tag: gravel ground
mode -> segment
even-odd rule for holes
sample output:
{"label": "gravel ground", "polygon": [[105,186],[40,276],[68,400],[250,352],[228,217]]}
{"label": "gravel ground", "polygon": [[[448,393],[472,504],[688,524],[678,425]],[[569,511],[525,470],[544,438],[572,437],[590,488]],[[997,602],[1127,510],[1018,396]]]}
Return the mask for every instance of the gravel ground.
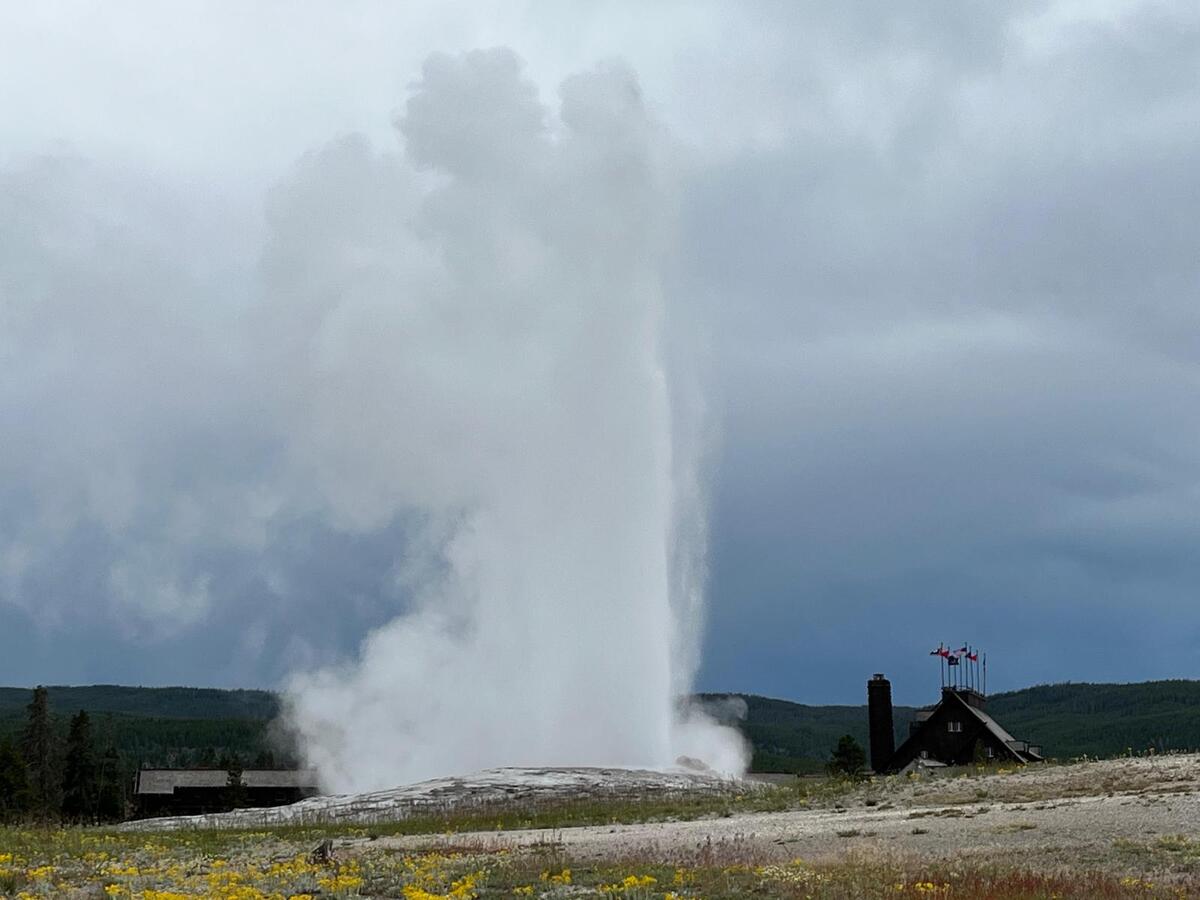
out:
{"label": "gravel ground", "polygon": [[[915,781],[903,778],[880,779],[865,785],[831,807],[772,813],[741,814],[693,821],[454,835],[454,845],[482,849],[558,845],[575,859],[607,859],[646,856],[685,864],[707,858],[835,860],[857,853],[929,859],[958,859],[1035,866],[1042,871],[1121,866],[1140,848],[1151,854],[1162,839],[1180,835],[1200,841],[1200,755],[1167,756],[1032,767],[1003,774],[951,777]],[[402,849],[427,848],[447,843],[446,836],[380,838],[375,845]],[[1170,853],[1163,853],[1163,866],[1171,867]]]}
{"label": "gravel ground", "polygon": [[[484,850],[556,847],[575,860],[651,859],[682,864],[786,861],[796,859],[833,862],[864,854],[874,858],[969,861],[1027,865],[1043,872],[1133,868],[1148,871],[1200,870],[1200,754],[1186,754],[1026,767],[986,774],[877,778],[846,793],[815,790],[807,807],[768,813],[739,812],[689,821],[376,838],[371,848],[415,850],[448,847]],[[754,785],[694,773],[590,768],[558,769],[495,769],[465,777],[447,778],[364,795],[315,798],[286,808],[126,823],[130,831],[200,827],[253,827],[277,824],[364,824],[392,821],[423,812],[465,810],[580,800],[668,798],[715,792],[730,796],[755,789]],[[350,854],[362,851],[367,839],[337,840],[338,849]]]}

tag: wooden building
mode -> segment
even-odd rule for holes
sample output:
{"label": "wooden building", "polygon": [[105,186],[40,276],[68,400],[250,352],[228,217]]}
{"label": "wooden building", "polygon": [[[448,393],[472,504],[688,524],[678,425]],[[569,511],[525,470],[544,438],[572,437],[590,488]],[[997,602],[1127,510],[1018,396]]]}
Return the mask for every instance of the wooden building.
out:
{"label": "wooden building", "polygon": [[230,788],[230,772],[224,769],[140,769],[137,774],[134,787],[135,812],[138,817],[192,815],[226,811],[234,805],[245,807],[265,807],[286,805],[319,794],[316,774],[313,770],[247,769],[241,773],[240,788]]}
{"label": "wooden building", "polygon": [[911,724],[908,738],[896,749],[892,749],[891,721],[892,717],[890,683],[878,673],[868,683],[868,705],[871,728],[871,767],[879,773],[895,773],[929,762],[948,766],[967,765],[980,761],[1022,764],[1044,761],[1040,746],[1016,739],[985,711],[986,698],[979,690],[961,686],[942,687],[941,700],[936,705],[920,710]]}

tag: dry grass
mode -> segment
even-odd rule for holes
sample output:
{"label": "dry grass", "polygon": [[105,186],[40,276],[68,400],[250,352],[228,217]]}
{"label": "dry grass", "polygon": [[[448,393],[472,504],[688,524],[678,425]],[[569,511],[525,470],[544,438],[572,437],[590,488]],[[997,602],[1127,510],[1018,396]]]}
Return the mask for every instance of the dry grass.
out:
{"label": "dry grass", "polygon": [[[1200,898],[1200,840],[1189,834],[1148,835],[1145,826],[1159,820],[1163,796],[1196,791],[1194,761],[1160,760],[1155,770],[1138,761],[1018,772],[973,773],[936,782],[889,779],[857,784],[805,782],[755,793],[610,801],[602,800],[448,810],[366,827],[330,825],[249,830],[200,830],[146,833],[93,830],[0,829],[0,897],[8,899],[129,897],[145,900],[287,900],[291,898],[375,897],[432,900],[513,897],[563,898],[589,896],[651,900],[750,897],[832,899],[891,897],[1052,898]],[[1085,845],[1061,843],[1067,834],[1047,810],[1088,785],[1119,797],[1086,807],[1085,819],[1101,806],[1119,812],[1122,839],[1089,837]],[[742,813],[786,813],[744,819],[762,830],[765,822],[826,822],[831,840],[800,851],[809,857],[795,860],[794,832],[745,834]],[[569,848],[577,824],[591,825],[593,833],[615,838],[598,853]],[[1001,850],[964,856],[964,829],[973,827]],[[617,821],[681,823],[642,828],[636,841],[625,838]],[[309,858],[314,846],[332,838],[332,859]],[[1019,809],[1001,809],[1010,795],[1034,799]],[[876,831],[892,806],[893,834]],[[513,828],[541,828],[541,832],[507,836]]]}
{"label": "dry grass", "polygon": [[829,900],[911,897],[1032,898],[1175,898],[1200,896],[1200,843],[1183,836],[1113,847],[1113,854],[1127,863],[1126,874],[1086,869],[1045,873],[1029,867],[922,861],[873,852],[847,851],[840,859],[772,862],[752,840],[705,841],[672,866],[644,851],[598,862],[572,859],[549,833],[544,843],[517,851],[482,847],[469,837],[447,836],[442,844],[416,852],[397,851],[368,840],[343,844],[327,862],[311,858],[312,835],[212,831],[156,835],[78,830],[22,831],[0,830],[0,895],[7,898],[114,897],[172,900],[190,897],[226,900],[279,900],[318,897],[365,897],[439,900],[525,896],[547,898],[594,896],[640,900],[719,899],[751,896]]}

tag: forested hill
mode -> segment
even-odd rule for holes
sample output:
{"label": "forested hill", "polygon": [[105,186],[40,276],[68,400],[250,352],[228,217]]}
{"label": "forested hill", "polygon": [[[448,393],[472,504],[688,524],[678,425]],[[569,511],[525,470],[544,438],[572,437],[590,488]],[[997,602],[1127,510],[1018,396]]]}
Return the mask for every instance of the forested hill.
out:
{"label": "forested hill", "polygon": [[1140,752],[1153,747],[1156,751],[1200,748],[1200,680],[1170,680],[1130,684],[1072,684],[1046,685],[991,696],[986,710],[1016,736],[1041,743],[1048,754],[1060,758],[1115,755],[1129,750]]}
{"label": "forested hill", "polygon": [[[139,764],[176,766],[215,765],[221,758],[235,755],[248,763],[269,759],[285,763],[294,761],[294,754],[285,737],[268,726],[279,712],[279,696],[267,691],[206,689],[181,687],[152,688],[103,685],[74,687],[48,686],[48,704],[61,736],[65,736],[67,718],[82,709],[92,718],[92,732],[99,752],[111,747],[117,750],[123,770],[130,774]],[[0,739],[17,737],[24,725],[32,691],[27,688],[0,688]]]}
{"label": "forested hill", "polygon": [[[224,754],[235,754],[248,761],[270,750],[283,762],[292,755],[268,725],[279,711],[279,697],[268,691],[185,688],[148,688],[99,685],[87,687],[49,687],[48,694],[51,710],[63,728],[67,717],[82,708],[92,714],[97,741],[115,746],[128,764],[179,765],[209,763]],[[1016,737],[1040,744],[1051,757],[1106,756],[1133,751],[1200,748],[1200,681],[1173,680],[1132,684],[1064,684],[1034,687],[989,697],[988,711]],[[745,702],[745,719],[735,720],[755,748],[754,768],[760,771],[819,771],[839,737],[848,733],[867,746],[866,706],[811,706],[751,695],[707,694],[697,698],[728,718],[733,711],[728,699],[736,697]],[[26,688],[0,688],[0,736],[15,736],[22,726],[31,691]],[[897,705],[894,715],[898,743],[906,736],[915,708]]]}
{"label": "forested hill", "polygon": [[[852,734],[864,748],[868,746],[866,706],[810,706],[779,699],[743,694],[699,694],[697,700],[724,723],[737,726],[746,736],[754,750],[752,770],[762,772],[820,772],[841,735]],[[916,708],[896,706],[893,712],[898,741],[903,740]],[[746,703],[745,717],[739,720],[732,715],[733,708],[727,701],[731,698],[741,699]]]}
{"label": "forested hill", "polygon": [[[1110,756],[1133,750],[1200,749],[1200,680],[1175,680],[1127,684],[1070,683],[1035,687],[989,696],[987,711],[1017,738],[1041,744],[1049,756],[1065,759],[1081,756]],[[867,747],[867,715],[865,706],[808,706],[751,695],[711,695],[700,695],[700,700],[711,702],[734,696],[745,700],[748,712],[741,726],[755,749],[754,768],[761,771],[812,771],[826,758],[840,735],[849,733]],[[905,738],[916,708],[896,705],[894,715],[897,744]]]}
{"label": "forested hill", "polygon": [[[47,692],[51,710],[63,716],[84,709],[91,714],[104,713],[176,719],[270,719],[278,715],[279,699],[273,692],[258,690],[227,690],[203,688],[173,687],[150,688],[109,685],[87,686],[49,686]],[[23,713],[30,700],[30,690],[26,688],[0,688],[0,717]]]}

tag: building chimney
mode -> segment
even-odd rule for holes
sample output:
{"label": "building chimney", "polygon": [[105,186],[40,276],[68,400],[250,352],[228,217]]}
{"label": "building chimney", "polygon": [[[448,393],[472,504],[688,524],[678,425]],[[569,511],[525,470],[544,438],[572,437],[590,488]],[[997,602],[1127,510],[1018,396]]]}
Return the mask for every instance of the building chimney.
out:
{"label": "building chimney", "polygon": [[882,773],[895,752],[894,737],[893,713],[890,682],[881,673],[877,673],[868,681],[868,702],[870,757],[871,768],[878,773]]}

